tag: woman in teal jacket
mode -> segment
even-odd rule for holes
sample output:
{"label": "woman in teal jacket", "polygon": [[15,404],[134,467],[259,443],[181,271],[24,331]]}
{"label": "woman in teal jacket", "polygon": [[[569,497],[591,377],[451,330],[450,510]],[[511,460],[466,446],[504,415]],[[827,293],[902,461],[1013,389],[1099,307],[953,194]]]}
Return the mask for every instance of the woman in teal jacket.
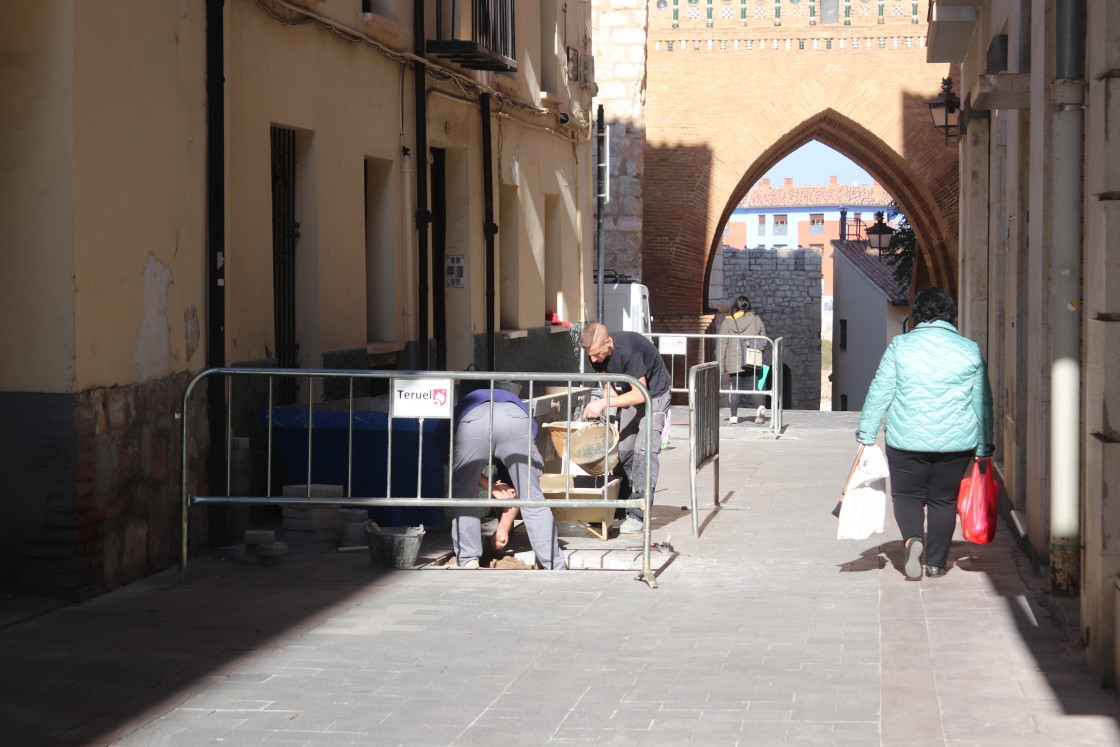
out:
{"label": "woman in teal jacket", "polygon": [[925,576],[934,577],[945,575],[952,536],[956,525],[956,503],[959,485],[974,456],[992,455],[992,400],[985,364],[977,344],[959,334],[953,325],[957,308],[951,296],[941,288],[928,288],[917,294],[910,313],[916,328],[893,339],[883,355],[863,407],[856,436],[861,444],[874,444],[884,413],[886,417],[885,437],[895,518],[903,536],[905,549],[904,572],[909,579],[922,578],[922,554],[925,550]]}

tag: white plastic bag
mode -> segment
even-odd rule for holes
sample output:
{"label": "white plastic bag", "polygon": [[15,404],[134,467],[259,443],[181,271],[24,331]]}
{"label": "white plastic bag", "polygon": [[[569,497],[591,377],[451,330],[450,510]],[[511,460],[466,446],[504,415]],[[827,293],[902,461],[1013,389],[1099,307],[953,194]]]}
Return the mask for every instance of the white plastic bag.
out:
{"label": "white plastic bag", "polygon": [[885,512],[885,491],[867,487],[858,487],[848,491],[844,496],[840,511],[837,532],[837,539],[866,539],[874,533],[884,532]]}
{"label": "white plastic bag", "polygon": [[853,488],[869,485],[870,483],[889,477],[889,470],[886,456],[877,444],[864,446],[860,452],[857,465],[849,480],[845,495]]}

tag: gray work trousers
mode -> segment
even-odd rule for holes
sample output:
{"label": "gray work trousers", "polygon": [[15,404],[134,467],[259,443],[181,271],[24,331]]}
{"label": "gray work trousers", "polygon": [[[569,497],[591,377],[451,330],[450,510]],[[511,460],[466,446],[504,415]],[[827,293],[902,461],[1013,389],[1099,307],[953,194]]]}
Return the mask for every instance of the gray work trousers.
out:
{"label": "gray work trousers", "polygon": [[[544,500],[539,484],[544,461],[533,443],[529,415],[512,402],[482,403],[470,410],[456,427],[452,484],[453,498],[476,498],[479,494],[479,476],[489,464],[491,457],[505,467],[520,498],[527,500]],[[550,507],[523,507],[520,511],[532,549],[541,568],[557,570],[566,568],[565,559],[559,548],[555,523]],[[470,508],[451,508],[451,531],[453,546],[459,565],[482,556],[481,518],[484,509]],[[493,413],[493,429],[491,438],[491,406]]]}
{"label": "gray work trousers", "polygon": [[[647,431],[652,428],[652,452],[650,456],[650,491],[645,504],[652,508],[653,498],[659,472],[659,455],[661,444],[661,434],[671,401],[671,392],[667,392],[651,398],[653,417],[647,416],[645,403],[635,406],[619,408],[619,461],[630,483],[632,492],[631,499],[644,495],[646,461],[645,452]],[[642,520],[645,512],[639,508],[626,508],[627,516]]]}

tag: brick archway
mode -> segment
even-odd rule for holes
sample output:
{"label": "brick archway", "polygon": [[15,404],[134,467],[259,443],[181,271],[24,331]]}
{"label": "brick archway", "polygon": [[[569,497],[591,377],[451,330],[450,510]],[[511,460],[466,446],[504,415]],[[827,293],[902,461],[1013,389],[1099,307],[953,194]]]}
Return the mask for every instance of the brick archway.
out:
{"label": "brick archway", "polygon": [[816,140],[843,154],[872,174],[895,200],[912,227],[918,240],[919,254],[916,261],[923,285],[936,285],[953,290],[956,286],[956,238],[949,233],[950,227],[935,197],[914,167],[890,148],[877,136],[857,123],[833,110],[826,110],[811,117],[779,139],[759,157],[743,176],[723,208],[719,222],[707,248],[702,298],[707,299],[711,269],[722,231],[735,208],[754,184],[780,160],[812,140]]}
{"label": "brick archway", "polygon": [[[937,284],[955,291],[957,258],[958,147],[932,128],[926,101],[937,94],[941,78],[952,75],[950,66],[925,63],[925,27],[905,16],[881,18],[866,14],[847,24],[814,23],[809,18],[753,18],[687,22],[682,14],[678,27],[672,26],[672,16],[650,10],[647,27],[641,189],[641,277],[650,290],[656,328],[685,331],[705,328],[711,312],[707,307],[708,275],[721,230],[741,197],[774,163],[814,138],[849,157],[875,177],[897,201],[913,227],[921,246],[916,269],[918,286]],[[924,17],[924,0],[914,18]]]}

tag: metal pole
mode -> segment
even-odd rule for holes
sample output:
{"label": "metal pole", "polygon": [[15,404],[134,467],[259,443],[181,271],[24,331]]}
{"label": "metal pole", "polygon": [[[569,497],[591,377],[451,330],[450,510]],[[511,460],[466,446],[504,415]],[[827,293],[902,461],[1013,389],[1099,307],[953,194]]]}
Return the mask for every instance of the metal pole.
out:
{"label": "metal pole", "polygon": [[[206,179],[207,287],[208,307],[207,330],[207,367],[222,367],[225,362],[224,329],[225,303],[225,196],[224,17],[224,0],[207,0],[205,38],[206,62],[205,77],[206,99]],[[224,425],[226,407],[224,381],[217,376],[208,380],[209,417],[209,479],[211,489],[216,489],[220,478],[226,433]],[[225,508],[210,513],[214,525],[225,524],[216,520],[225,516]],[[224,542],[226,537],[214,535],[217,526],[211,526],[211,536]]]}
{"label": "metal pole", "polygon": [[[418,232],[417,251],[418,276],[417,280],[418,312],[417,340],[420,348],[418,360],[419,368],[426,370],[430,368],[429,353],[429,293],[430,279],[428,229],[432,219],[428,198],[428,147],[426,129],[426,70],[420,62],[413,62],[416,147],[416,199],[415,226]],[[414,0],[414,54],[418,57],[424,57],[426,35],[424,10],[425,0]]]}
{"label": "metal pole", "polygon": [[597,109],[596,137],[597,141],[596,170],[596,200],[595,239],[597,263],[597,321],[603,322],[605,311],[604,272],[605,254],[602,235],[603,214],[607,199],[606,191],[609,180],[608,165],[606,155],[606,132],[604,118],[604,109],[601,103]]}
{"label": "metal pole", "polygon": [[486,315],[486,358],[487,366],[490,371],[496,370],[496,347],[495,290],[496,286],[495,237],[498,232],[498,227],[494,220],[493,181],[493,164],[490,109],[490,96],[487,92],[479,95],[481,113],[484,220],[483,230],[485,243],[486,269],[485,291]]}

